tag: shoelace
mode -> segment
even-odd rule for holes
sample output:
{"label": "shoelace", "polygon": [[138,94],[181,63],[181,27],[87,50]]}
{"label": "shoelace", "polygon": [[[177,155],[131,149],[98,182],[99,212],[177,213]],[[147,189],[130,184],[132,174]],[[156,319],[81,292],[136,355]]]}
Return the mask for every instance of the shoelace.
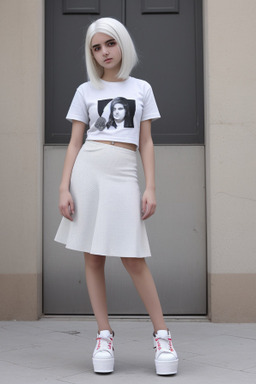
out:
{"label": "shoelace", "polygon": [[173,343],[172,345],[172,340],[168,335],[165,337],[155,337],[156,347],[155,345],[154,349],[166,351],[174,352]]}
{"label": "shoelace", "polygon": [[113,338],[111,337],[103,337],[101,336],[96,338],[97,342],[96,352],[97,351],[109,350],[113,349],[114,350],[112,343],[113,343]]}

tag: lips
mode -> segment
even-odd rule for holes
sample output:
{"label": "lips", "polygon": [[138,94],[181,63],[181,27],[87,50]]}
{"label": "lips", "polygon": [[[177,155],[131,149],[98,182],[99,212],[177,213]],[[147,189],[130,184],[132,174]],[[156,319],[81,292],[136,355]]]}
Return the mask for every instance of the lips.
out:
{"label": "lips", "polygon": [[106,63],[107,63],[111,61],[112,59],[113,58],[108,58],[103,61]]}

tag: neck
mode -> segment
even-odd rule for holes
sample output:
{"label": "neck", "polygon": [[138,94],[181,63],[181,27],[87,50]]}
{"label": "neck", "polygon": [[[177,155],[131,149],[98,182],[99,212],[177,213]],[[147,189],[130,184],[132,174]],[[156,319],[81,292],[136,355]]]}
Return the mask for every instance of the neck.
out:
{"label": "neck", "polygon": [[123,81],[123,79],[119,79],[117,76],[117,75],[119,71],[115,70],[109,70],[111,69],[107,70],[105,69],[103,74],[102,79],[103,80],[111,82],[118,82]]}

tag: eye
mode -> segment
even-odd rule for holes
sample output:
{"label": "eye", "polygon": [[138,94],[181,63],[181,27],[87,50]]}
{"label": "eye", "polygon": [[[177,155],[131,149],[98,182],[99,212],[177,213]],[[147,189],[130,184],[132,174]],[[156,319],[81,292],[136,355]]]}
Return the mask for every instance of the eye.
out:
{"label": "eye", "polygon": [[116,41],[111,41],[110,43],[109,41],[107,45],[110,47],[111,47],[116,45]]}
{"label": "eye", "polygon": [[98,52],[100,49],[101,48],[100,45],[96,45],[91,48],[93,52]]}

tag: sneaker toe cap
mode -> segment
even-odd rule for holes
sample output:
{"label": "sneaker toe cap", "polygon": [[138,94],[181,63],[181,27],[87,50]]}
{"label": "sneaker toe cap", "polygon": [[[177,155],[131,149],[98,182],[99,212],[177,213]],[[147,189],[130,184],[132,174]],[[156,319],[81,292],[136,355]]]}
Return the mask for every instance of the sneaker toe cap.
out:
{"label": "sneaker toe cap", "polygon": [[168,362],[177,360],[177,355],[176,353],[166,352],[162,352],[157,358],[158,361],[168,361]]}
{"label": "sneaker toe cap", "polygon": [[110,353],[107,351],[98,351],[100,352],[96,352],[93,357],[95,358],[104,359],[108,359],[112,357]]}

